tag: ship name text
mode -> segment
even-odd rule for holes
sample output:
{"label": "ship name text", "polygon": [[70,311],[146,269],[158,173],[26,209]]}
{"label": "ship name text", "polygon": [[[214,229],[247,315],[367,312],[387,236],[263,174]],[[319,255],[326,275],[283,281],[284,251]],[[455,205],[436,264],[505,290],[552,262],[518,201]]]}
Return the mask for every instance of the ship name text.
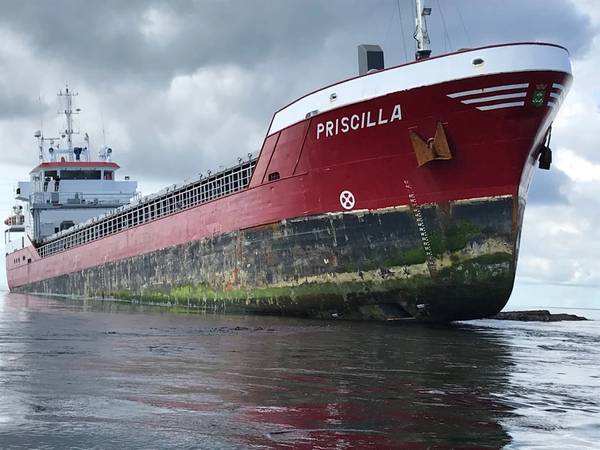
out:
{"label": "ship name text", "polygon": [[398,120],[402,120],[401,106],[398,104],[393,107],[392,112],[386,114],[383,108],[379,108],[378,112],[372,111],[365,111],[361,113],[354,114],[331,120],[317,123],[316,130],[316,139],[332,137],[341,133],[344,134],[362,129],[388,124]]}

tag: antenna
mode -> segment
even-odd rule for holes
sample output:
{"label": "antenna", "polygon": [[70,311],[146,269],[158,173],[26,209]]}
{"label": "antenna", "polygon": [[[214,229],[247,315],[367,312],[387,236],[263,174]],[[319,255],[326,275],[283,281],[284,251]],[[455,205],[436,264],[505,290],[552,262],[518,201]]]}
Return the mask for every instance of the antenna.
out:
{"label": "antenna", "polygon": [[35,132],[34,137],[38,139],[39,157],[40,164],[42,162],[43,162],[44,157],[43,152],[43,142],[44,140],[43,135],[41,130],[39,130]]}
{"label": "antenna", "polygon": [[106,137],[104,120],[103,113],[102,109],[100,109],[101,121],[102,130],[103,142],[103,146],[106,147]]}
{"label": "antenna", "polygon": [[415,21],[416,25],[414,36],[416,43],[416,48],[415,59],[418,60],[425,59],[429,57],[431,53],[430,45],[430,41],[427,29],[426,16],[431,15],[431,8],[423,7],[423,0],[415,0],[416,12],[416,17]]}
{"label": "antenna", "polygon": [[40,162],[43,162],[44,157],[43,152],[43,113],[41,95],[41,91],[39,91],[38,96],[38,101],[40,116],[40,128],[34,135],[38,140],[39,153],[38,157]]}
{"label": "antenna", "polygon": [[[64,132],[67,138],[67,146],[70,153],[73,151],[72,134],[78,134],[73,131],[73,114],[79,114],[80,110],[79,107],[73,112],[72,98],[78,95],[78,93],[74,93],[69,90],[68,84],[66,83],[65,92],[59,91],[58,97],[64,97],[66,102],[65,109],[59,112],[59,114],[65,114],[67,123],[67,128]],[[69,157],[71,156],[69,153]]]}
{"label": "antenna", "polygon": [[86,132],[84,136],[84,139],[86,143],[86,148],[85,146],[84,150],[86,154],[86,159],[89,163],[90,159],[90,154],[91,150],[90,145],[90,138],[87,132]]}
{"label": "antenna", "polygon": [[403,24],[403,19],[400,4],[400,0],[396,0],[396,4],[398,12],[402,41],[402,49],[404,54],[405,62],[409,62],[406,46],[405,36]]}
{"label": "antenna", "polygon": [[40,116],[40,132],[43,136],[43,118],[44,120],[43,114],[43,110],[41,96],[41,92],[40,90],[38,97],[38,101]]}
{"label": "antenna", "polygon": [[44,142],[47,141],[49,142],[48,152],[50,160],[54,160],[54,140],[58,140],[58,138],[50,138],[44,137],[43,129],[44,121],[44,108],[42,107],[41,90],[38,94],[38,102],[40,114],[40,129],[35,132],[34,136],[38,141],[38,156],[40,163],[44,162]]}

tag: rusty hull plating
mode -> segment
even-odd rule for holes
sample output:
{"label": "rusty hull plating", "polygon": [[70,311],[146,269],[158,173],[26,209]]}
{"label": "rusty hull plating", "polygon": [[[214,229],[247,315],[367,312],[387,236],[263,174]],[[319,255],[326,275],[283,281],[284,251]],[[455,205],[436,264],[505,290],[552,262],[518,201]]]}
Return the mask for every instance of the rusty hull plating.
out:
{"label": "rusty hull plating", "polygon": [[446,321],[491,316],[502,308],[510,295],[514,275],[516,255],[512,197],[494,198],[423,206],[421,216],[430,241],[429,256],[424,249],[422,232],[411,207],[390,208],[378,211],[330,214],[296,219],[221,235],[110,263],[28,285],[26,291],[49,293],[69,293],[76,296],[110,298],[153,304],[222,312],[252,312],[320,317],[385,320],[412,317],[428,321]]}

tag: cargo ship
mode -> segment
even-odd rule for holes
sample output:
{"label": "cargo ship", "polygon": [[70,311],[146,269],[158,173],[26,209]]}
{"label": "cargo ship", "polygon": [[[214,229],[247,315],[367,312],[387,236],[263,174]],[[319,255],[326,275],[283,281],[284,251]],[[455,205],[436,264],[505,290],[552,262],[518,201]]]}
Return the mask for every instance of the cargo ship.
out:
{"label": "cargo ship", "polygon": [[134,180],[116,181],[118,166],[112,159],[112,149],[103,147],[93,161],[88,139],[78,148],[73,142],[71,92],[65,91],[67,126],[59,142],[37,133],[40,160],[27,181],[19,183],[16,198],[25,209],[16,208],[7,231],[7,275],[10,291],[118,300],[219,312],[249,312],[346,319],[448,321],[491,317],[504,307],[513,289],[524,210],[534,169],[551,167],[550,129],[572,80],[568,50],[558,45],[531,42],[494,45],[431,56],[426,24],[427,9],[417,0],[415,61],[385,68],[383,51],[376,45],[359,45],[359,75],[311,92],[280,109],[273,116],[258,156],[249,155],[232,166],[165,189],[149,197],[139,197]]}

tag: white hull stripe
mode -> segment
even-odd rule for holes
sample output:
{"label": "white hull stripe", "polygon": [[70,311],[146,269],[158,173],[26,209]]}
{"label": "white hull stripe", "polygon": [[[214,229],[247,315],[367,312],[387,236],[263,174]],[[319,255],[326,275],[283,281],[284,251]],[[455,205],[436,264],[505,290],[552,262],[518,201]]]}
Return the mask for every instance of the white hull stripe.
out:
{"label": "white hull stripe", "polygon": [[558,83],[553,83],[552,88],[557,89],[564,90],[564,86],[562,84]]}
{"label": "white hull stripe", "polygon": [[485,93],[501,91],[506,90],[523,89],[528,87],[530,83],[524,83],[520,84],[517,84],[498,86],[484,88],[454,93],[446,95],[451,98],[456,98],[473,95]]}
{"label": "white hull stripe", "polygon": [[501,109],[524,106],[524,101],[521,101],[517,102],[513,102],[490,105],[477,107],[478,110],[484,111],[500,109]]}
{"label": "white hull stripe", "polygon": [[560,104],[563,91],[556,93],[557,92],[552,92],[549,94],[549,98],[548,103],[547,102],[548,107],[552,108]]}
{"label": "white hull stripe", "polygon": [[474,98],[460,101],[464,104],[467,104],[487,102],[507,99],[516,98],[521,98],[526,97],[527,93],[525,92],[518,92],[520,93],[515,93],[499,95],[492,96],[486,97]]}

